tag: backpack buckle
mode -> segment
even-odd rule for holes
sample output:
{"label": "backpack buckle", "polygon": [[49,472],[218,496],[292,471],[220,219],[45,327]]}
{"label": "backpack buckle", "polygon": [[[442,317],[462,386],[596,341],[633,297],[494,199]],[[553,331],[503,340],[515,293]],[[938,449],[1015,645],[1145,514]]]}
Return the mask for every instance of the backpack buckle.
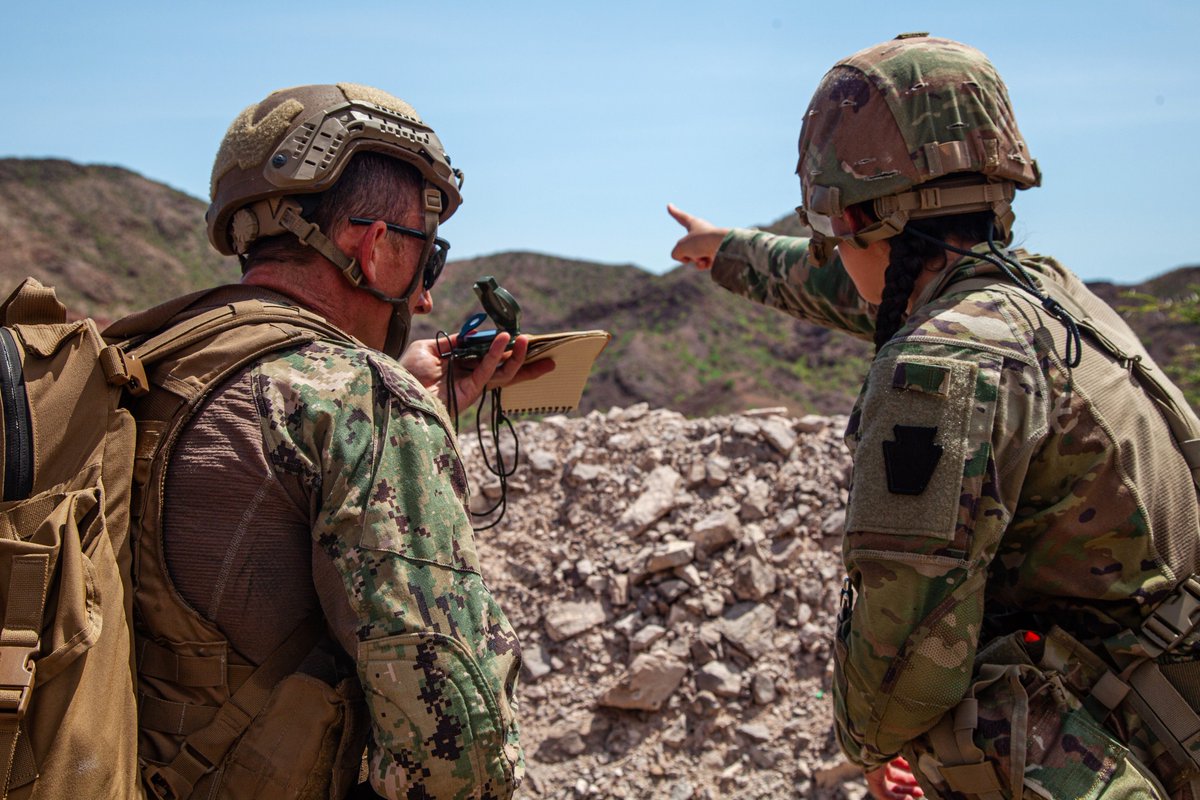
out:
{"label": "backpack buckle", "polygon": [[110,345],[101,351],[99,360],[109,384],[122,387],[134,397],[142,396],[149,392],[150,386],[144,364],[139,356],[124,351],[120,346]]}
{"label": "backpack buckle", "polygon": [[[31,647],[14,644],[0,644],[0,713],[15,715],[18,722],[22,720],[28,708],[34,681],[35,666],[34,657],[39,651],[40,643]],[[16,696],[11,695],[16,690]]]}
{"label": "backpack buckle", "polygon": [[1143,644],[1151,644],[1159,649],[1159,653],[1153,653],[1154,658],[1161,653],[1169,652],[1200,625],[1200,578],[1193,575],[1179,585],[1174,594],[1160,604],[1144,622],[1141,629],[1144,639]]}

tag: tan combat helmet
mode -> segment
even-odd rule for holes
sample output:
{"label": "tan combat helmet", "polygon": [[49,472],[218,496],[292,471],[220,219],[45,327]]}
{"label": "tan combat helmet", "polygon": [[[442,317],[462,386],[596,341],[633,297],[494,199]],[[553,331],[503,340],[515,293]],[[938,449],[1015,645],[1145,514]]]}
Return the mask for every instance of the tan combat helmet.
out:
{"label": "tan combat helmet", "polygon": [[364,283],[364,275],[356,260],[337,248],[327,232],[305,219],[297,196],[322,192],[335,184],[354,153],[375,152],[401,160],[415,167],[423,177],[424,248],[418,264],[425,264],[433,252],[438,224],[450,217],[461,203],[462,171],[453,168],[436,134],[407,102],[372,87],[349,83],[331,85],[312,85],[280,90],[244,110],[230,126],[215,160],[210,187],[211,203],[205,215],[210,242],[222,254],[244,254],[255,239],[289,232],[337,266],[349,283],[393,305],[384,351],[398,357],[406,345],[411,315],[407,301],[422,280],[420,269],[403,295],[393,298]]}
{"label": "tan combat helmet", "polygon": [[[991,63],[981,52],[963,44],[922,34],[905,34],[839,61],[823,78],[806,112],[800,137],[798,171],[804,204],[797,212],[814,231],[814,257],[822,261],[836,240],[849,240],[860,246],[899,234],[909,219],[993,210],[1000,239],[1009,240],[1014,215],[1010,206],[1016,190],[1040,185],[1041,175],[1018,129],[1005,86]],[[853,231],[841,215],[849,206],[870,201],[878,222]]]}
{"label": "tan combat helmet", "polygon": [[213,167],[210,189],[212,203],[205,214],[209,238],[216,250],[227,255],[245,253],[251,242],[261,237],[291,232],[335,263],[357,287],[361,281],[361,270],[317,228],[301,218],[299,203],[290,197],[321,192],[333,186],[355,153],[370,151],[397,158],[415,167],[424,178],[425,229],[428,247],[432,246],[437,224],[449,218],[461,203],[462,172],[453,168],[436,134],[405,101],[376,89],[352,83],[295,87],[274,92],[262,101],[245,109],[233,122],[223,140]]}

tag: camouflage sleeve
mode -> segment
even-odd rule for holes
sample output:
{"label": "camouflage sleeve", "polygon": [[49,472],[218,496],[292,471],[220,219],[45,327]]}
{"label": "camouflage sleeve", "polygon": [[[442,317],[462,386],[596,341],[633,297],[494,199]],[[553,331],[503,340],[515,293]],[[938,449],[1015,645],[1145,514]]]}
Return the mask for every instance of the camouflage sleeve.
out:
{"label": "camouflage sleeve", "polygon": [[711,270],[713,280],[731,292],[785,312],[795,317],[863,339],[872,340],[874,333],[875,309],[860,296],[836,254],[824,267],[813,266],[808,259],[809,240],[805,238],[781,236],[753,230],[734,229],[723,240]]}
{"label": "camouflage sleeve", "polygon": [[315,343],[259,365],[255,379],[267,446],[276,462],[284,461],[314,489],[313,537],[339,571],[359,624],[357,665],[373,723],[369,756],[371,785],[384,797],[506,798],[512,794],[524,768],[513,701],[521,655],[515,633],[484,584],[465,505],[466,477],[442,408],[396,362],[369,351],[324,343]]}
{"label": "camouflage sleeve", "polygon": [[[887,346],[874,361],[848,425],[847,442],[854,455],[853,480],[847,515],[844,555],[853,592],[845,597],[835,644],[835,718],[839,741],[851,761],[868,768],[883,764],[955,706],[968,689],[984,611],[985,584],[1007,526],[1014,515],[1032,452],[1045,435],[1044,380],[1032,357],[962,342],[913,342],[912,338]],[[949,326],[948,315],[938,325]]]}

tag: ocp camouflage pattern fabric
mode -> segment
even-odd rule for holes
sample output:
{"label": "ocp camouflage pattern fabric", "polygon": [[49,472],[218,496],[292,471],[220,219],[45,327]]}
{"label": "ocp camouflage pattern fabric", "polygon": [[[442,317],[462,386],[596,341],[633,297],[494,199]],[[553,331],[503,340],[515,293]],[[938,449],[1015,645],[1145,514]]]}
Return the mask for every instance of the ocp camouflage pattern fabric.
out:
{"label": "ocp camouflage pattern fabric", "polygon": [[387,797],[504,798],[511,796],[524,770],[514,699],[521,653],[516,635],[484,583],[466,510],[467,480],[444,409],[398,363],[374,351],[319,341],[261,362],[254,369],[255,394],[268,456],[277,467],[302,476],[313,497],[313,539],[335,564],[358,623],[357,668],[371,714],[370,777],[374,789]]}
{"label": "ocp camouflage pattern fabric", "polygon": [[809,255],[809,239],[781,236],[750,230],[733,230],[724,240],[711,269],[712,279],[731,292],[805,320],[867,340],[873,338],[875,309],[860,296],[836,254],[825,266],[816,266]]}
{"label": "ocp camouflage pattern fabric", "polygon": [[1039,174],[1018,128],[1004,82],[982,52],[960,42],[933,37],[907,37],[877,44],[838,62],[823,78],[804,115],[797,171],[804,185],[806,206],[823,195],[815,210],[836,215],[853,204],[905,191],[921,183],[953,173],[980,173],[1026,187],[1037,184]]}
{"label": "ocp camouflage pattern fabric", "polygon": [[[877,355],[851,415],[845,438],[855,458],[843,553],[854,595],[838,625],[834,715],[840,741],[849,759],[867,768],[883,764],[923,734],[965,695],[971,679],[979,644],[1018,629],[1048,630],[1055,623],[1099,654],[1104,640],[1138,627],[1151,608],[1200,565],[1200,517],[1189,473],[1160,413],[1119,362],[1085,340],[1082,366],[1072,371],[1064,365],[1064,328],[1035,302],[997,290],[937,293],[933,285],[915,301],[909,321]],[[736,230],[727,237],[713,266],[713,279],[732,291],[804,319],[869,339],[874,311],[861,300],[838,260],[818,269],[807,264],[807,240]],[[1088,292],[1081,282],[1051,259],[1017,253],[1026,267],[1055,292]],[[899,493],[888,471],[928,470],[928,482],[918,494]],[[985,275],[995,269],[980,259],[966,258],[954,272],[961,277]],[[1127,330],[1114,312],[1100,322]],[[894,447],[902,435],[918,446]]]}

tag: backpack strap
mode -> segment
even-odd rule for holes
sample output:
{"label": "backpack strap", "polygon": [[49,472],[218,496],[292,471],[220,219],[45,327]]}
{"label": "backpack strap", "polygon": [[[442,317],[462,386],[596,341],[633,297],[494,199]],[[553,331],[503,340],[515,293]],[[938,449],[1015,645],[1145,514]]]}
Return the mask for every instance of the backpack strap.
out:
{"label": "backpack strap", "polygon": [[49,555],[39,553],[13,557],[2,629],[0,629],[0,712],[0,771],[3,779],[0,783],[0,795],[7,798],[9,787],[21,785],[32,761],[32,755],[27,738],[22,736],[21,725],[32,694],[34,678],[34,659],[39,653],[43,615],[50,578]]}
{"label": "backpack strap", "polygon": [[218,307],[171,326],[164,331],[134,346],[127,352],[146,363],[163,361],[182,350],[230,329],[250,325],[277,322],[301,326],[336,341],[350,341],[350,336],[315,314],[297,306],[251,299]]}
{"label": "backpack strap", "polygon": [[215,769],[250,725],[253,719],[265,706],[276,684],[294,671],[317,643],[325,629],[323,617],[316,615],[307,619],[272,652],[218,710],[211,723],[189,735],[169,765],[149,765],[143,770],[146,786],[160,800],[182,800],[190,796],[195,785],[202,777]]}
{"label": "backpack strap", "polygon": [[[139,524],[144,536],[161,537],[161,500],[153,499],[142,508],[144,487],[165,469],[177,437],[212,389],[238,370],[267,354],[319,339],[351,344],[355,340],[317,315],[289,303],[262,298],[266,293],[251,288],[259,297],[246,297],[245,291],[217,295],[220,299],[243,298],[206,308],[209,293],[175,304],[176,317],[167,320],[165,330],[149,330],[164,315],[156,312],[109,329],[105,334],[133,333],[136,338],[113,345],[126,363],[133,363],[149,373],[148,390],[133,406],[139,427],[138,457],[140,464],[135,470],[134,507],[146,515]],[[277,683],[298,668],[325,632],[324,617],[318,614],[304,621],[273,653],[257,665],[221,706],[201,707],[208,719],[198,719],[168,764],[147,764],[143,770],[144,786],[159,800],[181,800],[190,796],[199,781],[219,766],[267,703]],[[135,573],[144,592],[169,592],[161,569],[142,573],[135,564]]]}
{"label": "backpack strap", "polygon": [[[1158,406],[1191,473],[1194,485],[1200,490],[1200,422],[1190,410],[1176,388],[1166,380],[1160,369],[1144,358],[1137,348],[1117,342],[1102,326],[1096,323],[1088,307],[1100,301],[1087,298],[1083,303],[1066,292],[1054,291],[1052,296],[1069,311],[1081,329],[1087,333],[1090,339],[1130,371],[1144,391]],[[948,283],[946,291],[965,292],[996,290],[1011,294],[1026,296],[1021,289],[1000,275],[968,278]],[[1042,281],[1040,287],[1045,292],[1050,282]]]}

